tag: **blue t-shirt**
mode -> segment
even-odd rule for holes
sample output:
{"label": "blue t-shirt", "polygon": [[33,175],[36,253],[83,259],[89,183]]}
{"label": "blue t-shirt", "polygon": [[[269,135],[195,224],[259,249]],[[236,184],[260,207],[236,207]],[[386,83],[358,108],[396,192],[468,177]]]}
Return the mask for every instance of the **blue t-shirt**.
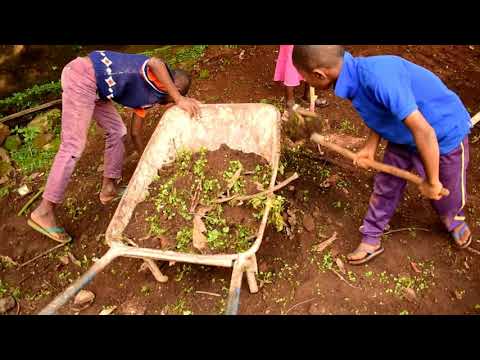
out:
{"label": "blue t-shirt", "polygon": [[345,52],[343,66],[335,87],[335,94],[340,97],[351,100],[354,107],[359,113],[368,127],[390,142],[406,146],[413,151],[417,150],[413,135],[403,121],[411,114],[418,109],[434,129],[438,140],[441,154],[445,155],[457,148],[465,137],[470,132],[471,124],[470,116],[459,97],[445,86],[443,82],[435,75],[426,69],[397,56],[378,56],[354,58],[350,53]]}

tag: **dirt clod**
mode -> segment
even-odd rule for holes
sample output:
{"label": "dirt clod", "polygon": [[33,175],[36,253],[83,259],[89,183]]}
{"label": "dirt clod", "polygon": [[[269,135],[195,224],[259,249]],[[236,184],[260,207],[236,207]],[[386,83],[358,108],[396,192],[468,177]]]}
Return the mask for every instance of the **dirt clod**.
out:
{"label": "dirt clod", "polygon": [[307,231],[312,232],[315,230],[315,223],[313,217],[307,214],[306,214],[303,219],[303,225]]}

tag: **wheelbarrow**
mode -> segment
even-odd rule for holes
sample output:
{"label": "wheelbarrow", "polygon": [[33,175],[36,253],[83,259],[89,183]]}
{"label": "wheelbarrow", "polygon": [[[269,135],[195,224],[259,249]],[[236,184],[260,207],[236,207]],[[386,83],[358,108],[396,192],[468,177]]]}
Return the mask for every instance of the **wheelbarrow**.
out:
{"label": "wheelbarrow", "polygon": [[137,205],[146,199],[149,186],[161,168],[174,162],[177,152],[182,149],[188,149],[196,153],[202,146],[213,152],[225,144],[232,149],[260,155],[269,162],[272,172],[267,197],[271,198],[275,189],[280,153],[280,114],[274,106],[267,104],[210,104],[201,106],[201,119],[193,119],[185,112],[176,106],[167,110],[158,124],[141,158],[111,221],[105,235],[109,250],[85,273],[60,294],[38,314],[43,315],[53,314],[91,281],[97,274],[118,257],[125,257],[143,259],[158,281],[158,276],[163,276],[156,265],[155,261],[170,261],[194,264],[232,268],[232,273],[226,309],[226,314],[237,314],[239,306],[240,293],[243,275],[245,272],[250,293],[258,292],[256,277],[258,273],[256,255],[262,241],[271,207],[271,201],[267,202],[254,242],[248,250],[242,253],[205,255],[138,247],[125,242],[124,231],[128,224]]}

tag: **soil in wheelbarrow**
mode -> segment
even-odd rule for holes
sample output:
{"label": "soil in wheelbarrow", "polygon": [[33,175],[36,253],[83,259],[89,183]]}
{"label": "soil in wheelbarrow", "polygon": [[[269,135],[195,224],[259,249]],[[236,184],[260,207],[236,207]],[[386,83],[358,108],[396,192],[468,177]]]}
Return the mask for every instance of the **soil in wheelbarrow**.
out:
{"label": "soil in wheelbarrow", "polygon": [[[268,189],[271,178],[271,168],[265,159],[254,153],[247,154],[230,149],[225,144],[217,150],[209,153],[205,148],[194,154],[188,151],[179,151],[175,163],[160,170],[158,176],[151,185],[146,200],[137,205],[131,220],[124,233],[127,238],[134,241],[138,246],[189,253],[215,254],[224,253],[235,253],[246,251],[252,244],[256,237],[267,199],[265,195],[243,201],[235,199],[218,203],[218,200],[255,194]],[[275,220],[275,209],[273,209],[271,220]],[[278,197],[275,202],[281,202],[282,198]]]}

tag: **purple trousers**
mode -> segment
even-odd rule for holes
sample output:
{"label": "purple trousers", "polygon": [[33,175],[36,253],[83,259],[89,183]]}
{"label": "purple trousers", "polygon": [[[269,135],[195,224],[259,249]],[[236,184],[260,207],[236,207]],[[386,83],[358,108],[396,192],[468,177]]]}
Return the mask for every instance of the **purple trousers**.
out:
{"label": "purple trousers", "polygon": [[[450,191],[450,195],[438,201],[430,201],[433,207],[448,231],[452,231],[465,220],[463,208],[466,202],[466,173],[469,161],[468,135],[458,148],[447,154],[440,157],[440,166],[439,175],[441,183]],[[375,178],[374,185],[374,190],[369,202],[369,207],[361,229],[363,237],[363,242],[377,246],[381,240],[381,235],[391,219],[403,194],[407,181],[385,173],[378,173]],[[421,177],[425,178],[425,173],[422,161],[419,155],[410,151],[399,145],[389,144],[384,154],[384,163],[406,170],[415,169]]]}
{"label": "purple trousers", "polygon": [[116,179],[121,177],[124,154],[124,139],[127,131],[122,119],[111,101],[102,101],[97,99],[97,88],[94,68],[89,58],[77,58],[63,68],[61,79],[62,89],[62,116],[61,143],[53,163],[47,182],[43,198],[51,202],[58,204],[62,202],[68,184],[77,162],[85,149],[88,131],[93,117],[97,123],[105,132],[106,142],[104,156],[104,177]]}

